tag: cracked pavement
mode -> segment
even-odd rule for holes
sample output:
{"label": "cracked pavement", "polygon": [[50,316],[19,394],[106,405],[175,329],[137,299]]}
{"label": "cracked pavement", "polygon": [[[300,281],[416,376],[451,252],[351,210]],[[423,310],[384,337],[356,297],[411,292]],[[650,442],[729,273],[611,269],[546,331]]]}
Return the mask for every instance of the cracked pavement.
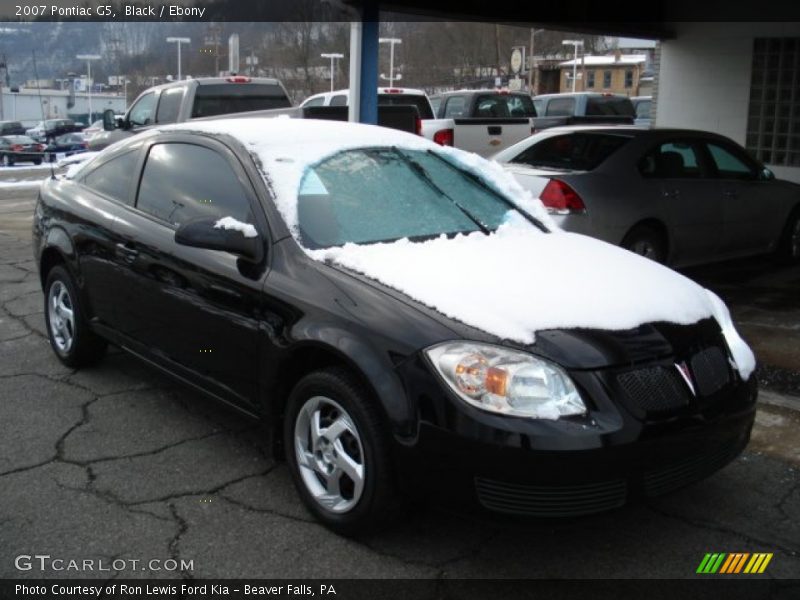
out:
{"label": "cracked pavement", "polygon": [[0,199],[0,577],[93,577],[97,572],[17,571],[13,559],[20,554],[45,554],[64,559],[192,560],[194,569],[172,572],[128,569],[115,577],[248,578],[406,578],[430,580],[433,597],[437,578],[575,578],[692,577],[705,552],[775,552],[765,577],[794,578],[800,571],[800,455],[797,442],[800,419],[794,405],[776,401],[761,405],[751,445],[739,459],[707,480],[657,500],[588,518],[559,522],[529,522],[463,514],[431,506],[414,506],[393,528],[355,541],[339,537],[316,524],[297,498],[285,464],[272,460],[259,426],[178,385],[114,348],[100,365],[79,372],[63,367],[53,354],[44,333],[43,299],[29,242],[29,221],[20,226],[3,215],[4,194]]}

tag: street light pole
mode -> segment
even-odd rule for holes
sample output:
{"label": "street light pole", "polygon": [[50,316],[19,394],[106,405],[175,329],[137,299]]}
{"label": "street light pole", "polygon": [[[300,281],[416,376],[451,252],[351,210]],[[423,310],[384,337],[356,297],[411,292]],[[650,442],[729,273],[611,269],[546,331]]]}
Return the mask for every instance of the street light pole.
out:
{"label": "street light pole", "polygon": [[179,82],[182,78],[181,65],[181,44],[186,43],[188,44],[191,43],[191,39],[187,37],[167,37],[166,41],[170,43],[177,43],[177,54],[178,66],[177,79]]}
{"label": "street light pole", "polygon": [[334,90],[335,68],[335,61],[344,57],[344,55],[340,53],[322,53],[321,57],[330,59],[331,68],[330,75],[330,91],[333,92]]}
{"label": "street light pole", "polygon": [[97,55],[90,55],[80,54],[75,57],[80,60],[86,60],[87,64],[87,91],[88,97],[89,119],[89,127],[93,122],[92,98],[91,93],[92,83],[91,74],[91,61],[101,59],[101,56]]}
{"label": "street light pole", "polygon": [[[388,79],[389,83],[389,87],[393,87],[394,77],[394,71],[393,67],[394,61],[394,48],[395,44],[401,44],[403,39],[395,38],[379,38],[379,43],[386,43],[390,44],[390,70]],[[383,79],[387,76],[382,75]]]}
{"label": "street light pole", "polygon": [[564,45],[573,45],[574,47],[573,73],[572,78],[572,92],[574,93],[576,90],[577,61],[578,46],[583,47],[583,40],[563,40],[562,43]]}

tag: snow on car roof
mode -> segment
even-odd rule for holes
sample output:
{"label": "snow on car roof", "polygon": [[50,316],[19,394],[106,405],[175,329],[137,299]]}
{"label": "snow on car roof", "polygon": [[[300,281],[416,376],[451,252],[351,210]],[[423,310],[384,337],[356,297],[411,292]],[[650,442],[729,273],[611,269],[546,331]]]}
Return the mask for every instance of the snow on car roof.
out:
{"label": "snow on car roof", "polygon": [[290,230],[299,239],[297,228],[297,198],[301,180],[307,168],[329,156],[348,149],[368,147],[399,147],[412,150],[430,150],[481,178],[485,183],[513,201],[553,230],[558,229],[539,200],[535,198],[497,164],[470,153],[436,144],[420,136],[392,129],[355,123],[308,119],[291,119],[287,117],[270,118],[233,118],[191,122],[161,127],[161,131],[176,130],[198,131],[214,134],[227,134],[235,138],[256,158],[262,173],[276,200],[276,205]]}

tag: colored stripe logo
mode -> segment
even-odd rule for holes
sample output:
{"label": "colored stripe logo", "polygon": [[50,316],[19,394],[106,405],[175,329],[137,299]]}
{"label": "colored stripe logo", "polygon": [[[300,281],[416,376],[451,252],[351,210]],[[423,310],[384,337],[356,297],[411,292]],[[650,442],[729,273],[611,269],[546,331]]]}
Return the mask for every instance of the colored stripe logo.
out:
{"label": "colored stripe logo", "polygon": [[773,553],[706,553],[696,571],[699,574],[757,574],[764,573],[767,566],[773,557]]}

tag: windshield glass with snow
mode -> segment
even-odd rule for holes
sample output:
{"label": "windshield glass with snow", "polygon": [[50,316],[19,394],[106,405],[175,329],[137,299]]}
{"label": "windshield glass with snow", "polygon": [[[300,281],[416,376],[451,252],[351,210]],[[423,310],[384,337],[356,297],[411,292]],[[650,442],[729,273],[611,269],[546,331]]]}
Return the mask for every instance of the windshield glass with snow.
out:
{"label": "windshield glass with snow", "polygon": [[316,249],[343,245],[347,243],[365,244],[409,238],[413,240],[429,239],[444,234],[468,233],[478,231],[488,233],[497,229],[513,209],[509,202],[485,186],[472,175],[459,169],[431,152],[404,150],[393,148],[373,148],[342,152],[308,169],[303,177],[298,198],[298,224],[302,242],[307,248]]}

